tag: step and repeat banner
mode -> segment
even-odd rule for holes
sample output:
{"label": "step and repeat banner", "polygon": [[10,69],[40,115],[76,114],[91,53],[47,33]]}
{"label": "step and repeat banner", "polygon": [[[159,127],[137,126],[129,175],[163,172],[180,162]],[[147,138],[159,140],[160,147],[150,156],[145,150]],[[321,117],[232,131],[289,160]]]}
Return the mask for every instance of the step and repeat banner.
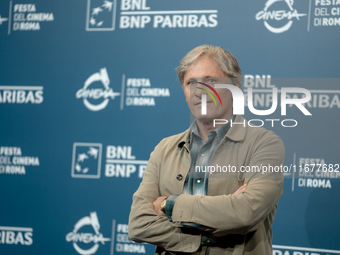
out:
{"label": "step and repeat banner", "polygon": [[[245,97],[245,125],[257,125],[272,130],[281,137],[285,144],[284,193],[280,201],[273,227],[273,255],[311,255],[340,254],[339,228],[340,156],[339,152],[340,136],[338,131],[340,123],[340,0],[209,0],[173,0],[169,1],[147,0],[79,0],[75,1],[29,0],[1,0],[0,5],[0,190],[1,197],[0,222],[0,254],[107,254],[153,254],[155,248],[151,245],[134,243],[128,237],[128,218],[133,194],[139,186],[151,152],[161,139],[184,131],[190,126],[190,113],[175,69],[185,54],[198,45],[207,44],[222,46],[236,57],[242,70],[242,91]],[[302,104],[291,104],[288,98],[309,101]],[[253,93],[253,102],[248,101],[248,93]],[[273,96],[279,101],[273,105]]]}

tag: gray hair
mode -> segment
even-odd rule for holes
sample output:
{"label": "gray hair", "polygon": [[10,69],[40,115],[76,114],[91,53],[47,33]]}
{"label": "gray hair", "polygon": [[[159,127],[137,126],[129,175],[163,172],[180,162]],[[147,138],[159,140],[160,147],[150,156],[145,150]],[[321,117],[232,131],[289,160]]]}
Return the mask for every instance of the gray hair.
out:
{"label": "gray hair", "polygon": [[180,62],[180,66],[175,69],[178,73],[178,77],[180,81],[182,86],[183,86],[184,77],[186,72],[194,62],[204,55],[208,55],[212,59],[216,61],[222,71],[222,72],[226,74],[228,78],[231,78],[233,84],[237,83],[241,84],[240,78],[242,75],[238,62],[232,54],[221,47],[212,45],[202,45],[195,48],[188,53]]}

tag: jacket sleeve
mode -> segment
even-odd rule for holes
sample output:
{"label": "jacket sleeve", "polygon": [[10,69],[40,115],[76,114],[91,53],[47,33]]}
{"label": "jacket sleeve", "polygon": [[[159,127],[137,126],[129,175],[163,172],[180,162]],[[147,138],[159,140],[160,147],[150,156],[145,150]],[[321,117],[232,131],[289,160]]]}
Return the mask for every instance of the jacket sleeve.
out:
{"label": "jacket sleeve", "polygon": [[200,247],[201,239],[201,235],[192,231],[189,231],[177,224],[168,220],[167,217],[158,215],[154,210],[152,203],[161,195],[159,189],[159,177],[158,172],[160,159],[160,155],[158,155],[159,146],[156,146],[155,150],[151,154],[150,158],[143,176],[143,179],[138,189],[133,196],[133,201],[129,218],[129,228],[128,230],[130,239],[136,242],[146,242],[163,248],[169,251],[180,252],[194,252]]}
{"label": "jacket sleeve", "polygon": [[[245,173],[245,181],[248,185],[246,191],[238,195],[229,195],[207,196],[201,197],[181,194],[177,199],[173,209],[172,218],[173,222],[194,222],[208,227],[214,233],[225,234],[244,234],[256,230],[269,214],[273,211],[272,220],[273,220],[278,201],[282,194],[283,190],[283,173],[280,171],[271,173],[253,172]],[[269,139],[265,139],[256,145],[249,160],[245,165],[252,166],[257,166],[260,170],[264,166],[282,166],[284,159],[284,146],[282,141],[278,136],[272,137]]]}

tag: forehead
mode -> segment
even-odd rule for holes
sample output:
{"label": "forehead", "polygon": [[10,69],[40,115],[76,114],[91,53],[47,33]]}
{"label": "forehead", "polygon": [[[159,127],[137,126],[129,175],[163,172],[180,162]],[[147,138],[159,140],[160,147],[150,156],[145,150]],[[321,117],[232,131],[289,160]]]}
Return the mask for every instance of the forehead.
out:
{"label": "forehead", "polygon": [[184,76],[184,79],[198,78],[211,77],[226,77],[226,76],[221,69],[218,64],[215,60],[206,55],[197,59],[189,68],[186,72]]}

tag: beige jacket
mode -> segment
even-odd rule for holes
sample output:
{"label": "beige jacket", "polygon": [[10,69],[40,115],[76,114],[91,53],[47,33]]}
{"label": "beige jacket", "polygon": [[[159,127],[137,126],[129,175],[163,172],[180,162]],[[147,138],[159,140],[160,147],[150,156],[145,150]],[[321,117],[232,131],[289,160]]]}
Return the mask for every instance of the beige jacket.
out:
{"label": "beige jacket", "polygon": [[[129,219],[129,238],[136,242],[145,242],[156,245],[156,254],[178,254],[182,252],[205,255],[206,246],[201,247],[201,231],[196,229],[182,226],[179,222],[194,222],[206,226],[205,230],[214,233],[218,233],[225,236],[219,238],[216,245],[208,248],[210,255],[216,255],[230,254],[237,255],[241,254],[272,255],[272,225],[279,199],[283,191],[283,173],[241,172],[216,172],[209,175],[208,196],[202,197],[182,194],[184,181],[190,167],[189,137],[190,128],[183,133],[163,139],[152,152],[140,186],[133,196],[133,202]],[[214,153],[211,160],[211,166],[234,166],[239,170],[243,166],[281,166],[284,161],[284,146],[282,140],[271,131],[256,127],[249,127],[245,120],[245,127],[241,124],[233,125],[227,133]],[[172,222],[165,217],[157,215],[152,204],[159,196],[169,196],[173,194],[180,194],[173,209]],[[245,183],[249,185],[244,193],[237,195],[230,195]],[[243,123],[244,119],[237,115],[234,122]],[[183,177],[180,181],[177,177],[180,173]]]}

